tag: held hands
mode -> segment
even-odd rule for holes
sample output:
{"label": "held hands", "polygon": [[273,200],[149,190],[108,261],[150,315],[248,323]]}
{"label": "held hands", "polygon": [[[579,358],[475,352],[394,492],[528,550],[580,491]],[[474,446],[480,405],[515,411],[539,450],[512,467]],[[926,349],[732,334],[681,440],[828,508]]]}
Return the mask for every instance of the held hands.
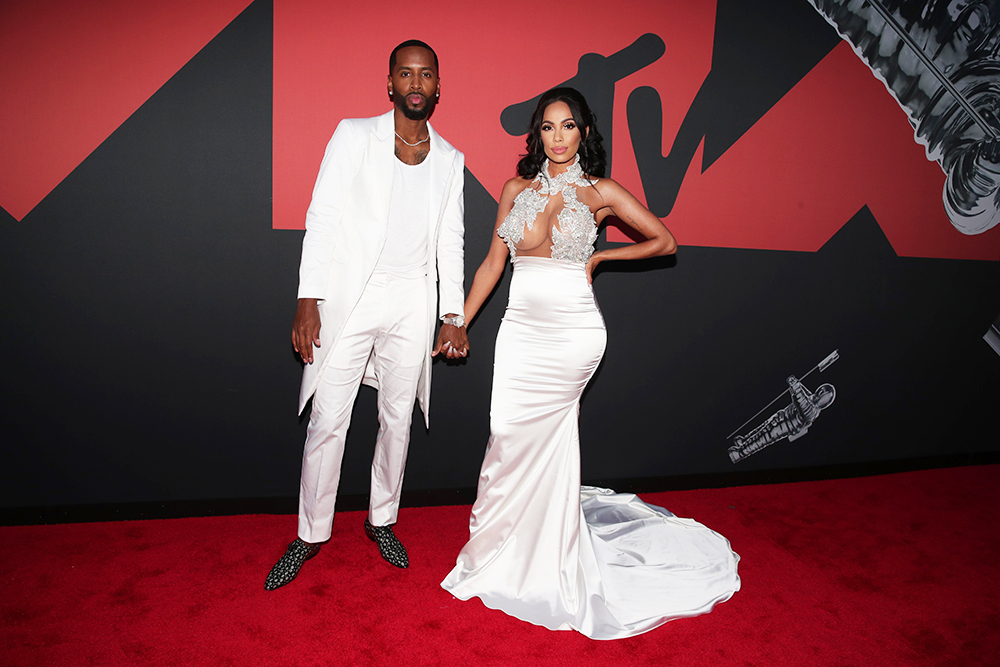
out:
{"label": "held hands", "polygon": [[321,343],[319,336],[321,325],[317,302],[316,298],[304,298],[298,300],[298,305],[293,323],[292,336],[293,347],[305,363],[310,364],[314,361],[313,352],[313,346],[319,347]]}
{"label": "held hands", "polygon": [[447,324],[442,324],[435,347],[431,353],[432,358],[440,353],[449,359],[466,358],[469,348],[466,327],[458,327]]}

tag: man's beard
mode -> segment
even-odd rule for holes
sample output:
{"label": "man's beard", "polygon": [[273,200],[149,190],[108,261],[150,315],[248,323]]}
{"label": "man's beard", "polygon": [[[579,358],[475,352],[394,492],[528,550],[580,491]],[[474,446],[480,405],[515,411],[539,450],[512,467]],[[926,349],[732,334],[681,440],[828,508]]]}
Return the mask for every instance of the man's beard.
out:
{"label": "man's beard", "polygon": [[400,108],[405,117],[410,120],[419,121],[427,119],[433,112],[435,105],[435,99],[427,98],[423,108],[415,108],[411,107],[407,104],[404,96],[401,102]]}

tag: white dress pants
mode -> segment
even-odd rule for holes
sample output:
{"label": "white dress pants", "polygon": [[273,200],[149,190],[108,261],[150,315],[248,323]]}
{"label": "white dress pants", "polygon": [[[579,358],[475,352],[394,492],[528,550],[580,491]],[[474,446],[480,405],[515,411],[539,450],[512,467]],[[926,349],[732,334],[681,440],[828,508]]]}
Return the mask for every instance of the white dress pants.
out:
{"label": "white dress pants", "polygon": [[375,375],[379,385],[378,402],[379,427],[372,464],[369,519],[375,527],[396,523],[412,417],[421,370],[427,350],[427,298],[426,277],[400,278],[376,271],[372,276],[334,349],[314,395],[304,450],[300,487],[298,536],[308,543],[324,542],[330,538],[346,437],[355,400],[369,360],[373,359]]}

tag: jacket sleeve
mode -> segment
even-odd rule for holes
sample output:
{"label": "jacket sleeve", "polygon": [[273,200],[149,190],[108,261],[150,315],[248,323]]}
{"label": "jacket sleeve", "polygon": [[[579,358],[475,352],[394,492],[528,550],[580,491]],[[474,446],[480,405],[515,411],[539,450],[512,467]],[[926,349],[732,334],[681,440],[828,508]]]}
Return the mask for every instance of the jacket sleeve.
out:
{"label": "jacket sleeve", "polygon": [[328,144],[321,165],[306,218],[299,274],[298,298],[325,298],[330,265],[337,240],[347,194],[361,158],[355,147],[355,131],[352,123],[346,119],[341,121]]}
{"label": "jacket sleeve", "polygon": [[464,315],[464,154],[456,151],[443,217],[437,243],[437,261],[439,288],[439,317],[449,313]]}

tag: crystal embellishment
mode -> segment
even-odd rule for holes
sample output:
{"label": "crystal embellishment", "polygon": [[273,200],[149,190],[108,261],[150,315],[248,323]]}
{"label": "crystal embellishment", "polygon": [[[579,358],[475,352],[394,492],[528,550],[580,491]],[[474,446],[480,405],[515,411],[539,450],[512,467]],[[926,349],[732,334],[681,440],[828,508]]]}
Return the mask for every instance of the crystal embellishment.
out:
{"label": "crystal embellishment", "polygon": [[525,229],[532,231],[537,215],[544,211],[549,197],[562,193],[564,206],[557,216],[558,226],[553,224],[551,258],[578,263],[586,263],[594,252],[593,245],[597,237],[597,224],[588,206],[577,198],[577,187],[586,187],[593,184],[584,175],[577,155],[573,164],[564,172],[554,177],[548,173],[549,163],[547,159],[531,184],[517,195],[512,210],[497,229],[497,234],[507,243],[512,261],[516,256],[516,247],[523,240]]}

